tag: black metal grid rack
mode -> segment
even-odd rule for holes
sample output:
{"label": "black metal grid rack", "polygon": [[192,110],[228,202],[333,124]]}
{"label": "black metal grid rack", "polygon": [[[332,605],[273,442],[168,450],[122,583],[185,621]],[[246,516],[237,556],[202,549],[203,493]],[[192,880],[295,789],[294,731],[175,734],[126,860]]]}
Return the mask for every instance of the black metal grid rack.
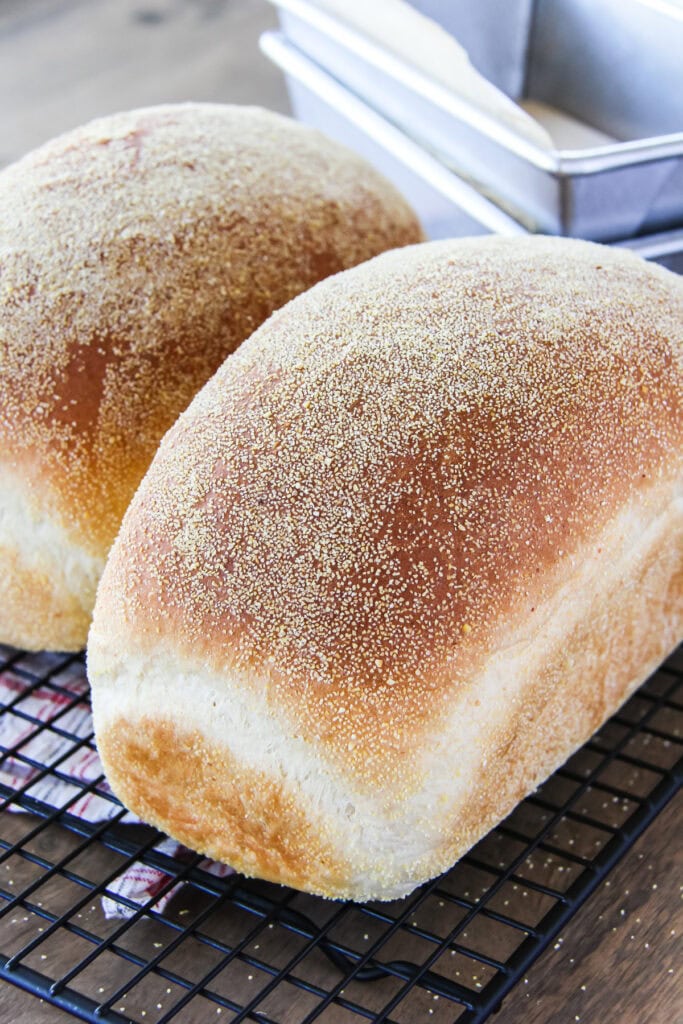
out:
{"label": "black metal grid rack", "polygon": [[[0,678],[10,682],[3,714],[20,727],[14,745],[1,747],[0,832],[0,976],[88,1021],[184,1022],[235,1021],[343,1024],[363,1020],[401,1024],[424,1020],[472,1023],[484,1021],[680,786],[683,703],[683,652],[675,654],[592,740],[453,869],[400,902],[361,905],[328,901],[235,875],[221,879],[203,870],[200,856],[171,857],[155,849],[160,835],[145,827],[122,824],[118,804],[111,820],[91,823],[71,813],[89,793],[115,804],[113,797],[101,793],[101,776],[87,781],[73,774],[74,752],[94,751],[92,733],[71,725],[80,710],[87,729],[87,694],[81,657],[31,655],[0,647]],[[153,896],[140,906],[111,888],[122,871],[137,862],[163,869],[165,875]],[[108,895],[129,909],[128,920],[106,919],[100,900]],[[46,802],[40,793],[60,779],[67,787],[58,807]],[[48,714],[35,715],[35,696],[47,691],[56,697]],[[160,900],[179,882],[186,882],[162,910]],[[84,684],[74,689],[73,680],[80,672]]]}

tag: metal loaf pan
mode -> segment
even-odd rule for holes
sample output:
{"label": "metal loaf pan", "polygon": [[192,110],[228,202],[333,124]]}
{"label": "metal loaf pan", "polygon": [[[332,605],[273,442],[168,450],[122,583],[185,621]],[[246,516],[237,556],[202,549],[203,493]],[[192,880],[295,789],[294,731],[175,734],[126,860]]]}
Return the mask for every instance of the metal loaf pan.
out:
{"label": "metal loaf pan", "polygon": [[[261,37],[261,49],[285,74],[295,115],[301,120],[323,131],[362,155],[397,186],[413,205],[430,239],[493,233],[511,236],[528,234],[527,229],[474,189],[365,103],[351,93],[288,42],[280,33],[268,32]],[[644,256],[683,273],[683,230],[623,242]]]}
{"label": "metal loaf pan", "polygon": [[597,131],[615,141],[580,149],[542,149],[463,100],[382,47],[305,0],[272,0],[278,8],[282,27],[289,40],[370,105],[534,231],[607,241],[683,226],[683,8],[670,0],[480,0],[474,8],[470,0],[413,0],[413,4],[441,23],[466,46],[475,67],[512,99],[560,113],[560,120]]}
{"label": "metal loaf pan", "polygon": [[493,233],[509,235],[526,234],[526,229],[513,218],[483,196],[471,185],[461,180],[436,159],[365,103],[351,93],[288,42],[281,33],[265,32],[260,39],[261,49],[285,74],[293,110],[298,119],[319,129],[362,155],[390,180],[411,203],[429,237],[436,238]]}

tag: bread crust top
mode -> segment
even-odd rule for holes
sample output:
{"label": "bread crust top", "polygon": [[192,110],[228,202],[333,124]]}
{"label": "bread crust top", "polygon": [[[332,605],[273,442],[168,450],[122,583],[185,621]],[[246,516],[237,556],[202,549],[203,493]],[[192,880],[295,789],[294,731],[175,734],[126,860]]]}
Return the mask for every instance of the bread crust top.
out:
{"label": "bread crust top", "polygon": [[265,110],[206,104],[185,104],[149,108],[102,118],[48,143],[0,173],[0,446],[3,462],[32,487],[36,500],[87,548],[98,554],[112,542],[124,511],[165,430],[219,365],[272,311],[327,274],[349,267],[390,247],[418,241],[422,234],[411,210],[390,185],[359,158],[311,129]]}
{"label": "bread crust top", "polygon": [[574,557],[627,506],[670,486],[683,467],[683,281],[624,252],[587,243],[543,238],[516,240],[487,238],[431,243],[391,252],[321,283],[274,314],[204,387],[165,439],[127,514],[100,585],[93,630],[110,648],[150,650],[167,641],[182,657],[253,681],[254,698],[285,716],[296,732],[367,787],[411,788],[412,750],[423,749],[431,727],[462,687],[472,687],[476,665],[504,647],[511,626],[534,619],[561,582],[572,580]]}

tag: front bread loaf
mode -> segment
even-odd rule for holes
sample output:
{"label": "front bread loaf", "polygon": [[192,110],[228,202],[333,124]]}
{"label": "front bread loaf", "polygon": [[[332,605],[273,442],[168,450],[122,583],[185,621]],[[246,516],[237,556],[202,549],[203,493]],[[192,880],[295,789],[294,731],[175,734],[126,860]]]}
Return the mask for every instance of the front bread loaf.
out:
{"label": "front bread loaf", "polygon": [[88,651],[97,740],[108,778],[127,807],[181,841],[244,872],[331,897],[393,899],[449,866],[585,741],[680,640],[683,630],[683,281],[628,254],[566,239],[488,239],[431,243],[386,254],[322,283],[272,316],[214,376],[165,438],[124,520],[99,588]]}
{"label": "front bread loaf", "polygon": [[418,241],[422,235],[412,212],[391,186],[358,157],[310,129],[264,110],[204,104],[151,108],[103,118],[43,146],[0,173],[0,642],[31,648],[79,649],[86,639],[97,581],[124,511],[164,432],[219,365],[272,311],[326,275],[354,265],[389,248]]}

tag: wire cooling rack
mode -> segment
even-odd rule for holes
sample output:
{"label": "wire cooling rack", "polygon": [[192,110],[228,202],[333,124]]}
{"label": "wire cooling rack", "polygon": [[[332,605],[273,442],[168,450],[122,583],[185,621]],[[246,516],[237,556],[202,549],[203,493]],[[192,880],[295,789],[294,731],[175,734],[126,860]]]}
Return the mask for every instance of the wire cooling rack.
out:
{"label": "wire cooling rack", "polygon": [[[158,849],[160,835],[148,827],[122,823],[123,811],[101,782],[80,769],[95,758],[82,657],[28,654],[0,646],[0,679],[6,682],[2,722],[14,724],[14,744],[0,752],[0,948],[0,976],[87,1021],[134,1021],[140,1024],[259,1021],[269,1024],[351,1024],[360,1020],[404,1024],[420,1021],[477,1023],[484,1021],[680,786],[683,709],[683,652],[675,654],[592,740],[453,869],[400,902],[363,904],[331,902],[237,875],[215,878],[198,855],[171,856]],[[142,903],[121,894],[120,874],[140,866],[160,871],[154,893]],[[74,813],[93,797],[103,801],[111,820],[88,821]],[[55,807],[44,796],[61,783],[62,798]],[[109,919],[102,911],[107,898],[120,915]],[[53,696],[46,706],[37,696]]]}

